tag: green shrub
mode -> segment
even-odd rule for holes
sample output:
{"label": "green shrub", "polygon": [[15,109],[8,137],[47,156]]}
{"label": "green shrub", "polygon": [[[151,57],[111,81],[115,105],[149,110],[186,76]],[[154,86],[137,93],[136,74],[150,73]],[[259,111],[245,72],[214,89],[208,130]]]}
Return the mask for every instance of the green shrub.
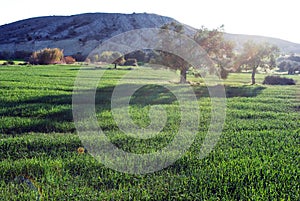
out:
{"label": "green shrub", "polygon": [[265,78],[263,82],[263,84],[274,85],[294,85],[296,84],[294,80],[292,79],[276,76],[269,76],[265,77]]}

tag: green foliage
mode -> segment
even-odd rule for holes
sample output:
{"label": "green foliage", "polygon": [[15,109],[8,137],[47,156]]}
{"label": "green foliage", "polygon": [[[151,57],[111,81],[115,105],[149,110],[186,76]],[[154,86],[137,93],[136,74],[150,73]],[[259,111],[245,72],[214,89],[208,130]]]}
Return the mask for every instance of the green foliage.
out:
{"label": "green foliage", "polygon": [[289,60],[297,62],[300,62],[300,56],[292,55],[287,59]]}
{"label": "green foliage", "polygon": [[252,84],[256,84],[255,78],[256,72],[259,67],[265,70],[275,68],[276,66],[276,57],[278,57],[279,49],[277,46],[272,45],[268,43],[255,43],[251,41],[247,41],[244,45],[242,53],[239,56],[235,65],[236,67],[234,68],[239,68],[250,69],[252,70],[252,74],[251,78],[252,80]]}
{"label": "green foliage", "polygon": [[[145,175],[129,175],[111,170],[93,158],[89,153],[78,154],[77,150],[82,144],[72,122],[72,96],[74,81],[80,68],[75,65],[54,65],[50,67],[44,66],[4,66],[0,68],[0,159],[0,188],[2,200],[36,200],[39,193],[33,188],[17,181],[20,176],[31,178],[32,182],[41,192],[41,200],[239,200],[299,200],[299,173],[300,165],[299,156],[300,152],[299,143],[299,86],[247,86],[247,73],[232,74],[225,80],[227,99],[227,114],[223,132],[220,140],[212,152],[203,159],[199,159],[202,143],[210,122],[211,99],[204,83],[193,87],[199,102],[200,123],[196,138],[189,150],[174,164],[158,172]],[[178,129],[181,114],[174,94],[162,87],[152,84],[146,72],[139,77],[127,81],[142,86],[132,97],[129,110],[134,122],[141,126],[149,125],[148,111],[151,105],[160,105],[167,110],[168,120],[164,128],[155,138],[147,140],[134,139],[124,134],[118,128],[110,111],[111,96],[115,86],[128,71],[121,69],[119,70],[107,70],[102,77],[96,93],[96,109],[99,125],[116,146],[130,152],[143,153],[159,149],[170,142]],[[261,83],[265,77],[259,73],[256,80]],[[178,85],[169,84],[180,91]],[[88,67],[81,70],[98,70]],[[167,76],[167,72],[159,76]],[[196,78],[188,77],[191,81]],[[295,79],[300,80],[297,75]]]}
{"label": "green foliage", "polygon": [[235,59],[234,49],[235,45],[234,43],[230,41],[226,41],[224,38],[224,26],[222,25],[221,27],[214,29],[210,30],[204,27],[198,30],[194,37],[194,39],[206,52],[209,57],[213,60],[216,65],[216,68],[210,69],[210,73],[214,73],[215,70],[219,74],[222,79],[226,79],[233,65],[233,63]]}
{"label": "green foliage", "polygon": [[[195,42],[197,42],[206,53],[209,58],[214,62],[216,66],[208,66],[205,68],[209,68],[209,74],[217,73],[222,79],[226,79],[233,64],[235,57],[234,50],[234,43],[225,40],[223,36],[224,33],[223,26],[219,27],[220,28],[210,30],[204,27],[200,29],[195,33],[194,38]],[[180,70],[181,79],[179,81],[183,83],[186,82],[186,74],[191,66],[184,59],[170,53],[163,51],[156,51],[154,55],[150,61],[152,63],[158,64],[169,67],[176,70]],[[184,29],[183,25],[174,22],[161,26],[162,32],[168,32],[173,31],[177,33],[184,34]],[[164,38],[163,45],[166,47],[175,49],[177,44],[173,44],[173,39],[168,40]]]}
{"label": "green foliage", "polygon": [[278,59],[279,63],[278,68],[279,66],[279,71],[284,72],[286,72],[287,71],[289,75],[299,74],[300,72],[300,57],[298,56],[292,55],[288,57],[285,56]]}
{"label": "green foliage", "polygon": [[[156,50],[153,54],[150,63],[170,68],[174,70],[180,70],[180,83],[186,83],[187,81],[187,72],[191,65],[186,61],[182,58],[177,55],[172,54],[172,53],[161,50]],[[174,44],[174,40],[173,33],[174,32],[181,34],[185,33],[184,32],[183,26],[179,23],[173,22],[166,24],[161,27],[161,33],[166,33],[167,36],[173,36],[171,37],[165,37],[162,41],[162,46],[166,49],[174,49],[178,48],[180,44]],[[174,36],[177,37],[180,41],[180,36]]]}
{"label": "green foliage", "polygon": [[45,49],[34,52],[32,54],[30,58],[30,63],[33,64],[37,64],[44,65],[53,64],[62,63],[63,57],[64,59],[63,51],[58,48],[45,48]]}

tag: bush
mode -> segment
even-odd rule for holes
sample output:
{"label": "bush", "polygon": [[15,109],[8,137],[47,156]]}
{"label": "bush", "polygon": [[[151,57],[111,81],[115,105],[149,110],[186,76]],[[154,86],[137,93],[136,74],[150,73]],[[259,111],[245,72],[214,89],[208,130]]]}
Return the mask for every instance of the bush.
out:
{"label": "bush", "polygon": [[45,49],[34,52],[32,54],[29,61],[32,64],[39,64],[44,65],[53,64],[62,63],[63,57],[64,59],[63,52],[63,51],[58,48],[52,48],[54,49],[46,48]]}
{"label": "bush", "polygon": [[137,60],[139,62],[147,62],[146,59],[146,53],[144,51],[138,50],[136,51],[135,51],[125,55],[124,58],[125,56],[125,60],[132,59],[132,58]]}
{"label": "bush", "polygon": [[127,59],[124,64],[124,66],[138,66],[137,60],[135,59],[134,59],[130,58],[132,59]]}
{"label": "bush", "polygon": [[77,53],[72,55],[73,58],[77,61],[81,62],[85,61],[86,57],[85,55],[82,55],[82,53],[78,52]]}
{"label": "bush", "polygon": [[15,62],[10,60],[5,62],[1,65],[15,65]]}
{"label": "bush", "polygon": [[77,61],[71,56],[67,56],[64,58],[64,62],[67,64],[73,64]]}
{"label": "bush", "polygon": [[267,76],[266,78],[265,76],[265,80],[264,78],[263,84],[274,85],[294,85],[296,84],[294,80],[293,79],[285,78],[277,76]]}
{"label": "bush", "polygon": [[29,63],[27,62],[21,62],[23,63],[21,63],[17,64],[22,66],[25,65],[29,65]]}

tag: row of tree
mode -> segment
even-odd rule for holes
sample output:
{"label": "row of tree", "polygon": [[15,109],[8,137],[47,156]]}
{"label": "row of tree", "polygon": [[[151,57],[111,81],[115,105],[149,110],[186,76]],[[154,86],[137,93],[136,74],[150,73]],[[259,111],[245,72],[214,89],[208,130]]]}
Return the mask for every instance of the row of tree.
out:
{"label": "row of tree", "polygon": [[[279,49],[275,46],[267,43],[257,44],[250,41],[244,44],[242,52],[238,55],[235,51],[235,45],[233,42],[224,40],[224,25],[215,29],[210,30],[204,27],[198,30],[193,37],[194,41],[201,46],[209,58],[214,62],[215,66],[209,68],[209,73],[218,73],[222,79],[226,79],[230,71],[236,71],[242,69],[251,70],[252,74],[251,79],[253,84],[255,84],[255,75],[258,69],[258,68],[269,69],[276,67],[276,59],[279,54]],[[137,61],[158,64],[180,71],[180,82],[183,83],[187,82],[187,72],[193,68],[188,62],[176,55],[159,50],[144,51],[140,50],[125,55],[125,56],[118,52],[105,51],[99,54],[90,55],[87,60],[91,62],[106,62],[113,63],[117,68],[117,65],[123,65],[127,61],[134,65],[137,65]],[[39,51],[33,52],[28,61],[33,64],[45,64],[68,63],[73,63],[76,61],[72,56],[64,57],[63,50],[56,48],[46,48]],[[184,34],[184,26],[178,23],[172,22],[161,27],[161,32],[170,34],[174,33]],[[167,39],[164,39],[163,43],[167,46],[173,43]]]}
{"label": "row of tree", "polygon": [[[218,73],[222,79],[226,79],[229,72],[236,71],[243,69],[252,71],[251,78],[252,85],[256,83],[255,78],[256,73],[259,68],[266,70],[276,67],[276,59],[279,54],[279,48],[273,45],[266,43],[257,44],[250,41],[244,44],[242,52],[238,55],[235,51],[235,45],[233,42],[224,40],[224,25],[215,29],[210,30],[204,27],[198,30],[193,37],[194,41],[200,45],[210,59],[214,62],[215,66],[209,69],[209,73]],[[89,57],[92,62],[98,62],[96,61],[107,62],[111,61],[115,66],[124,64],[125,60],[132,58],[134,58],[138,61],[148,63],[157,64],[168,67],[172,69],[180,71],[180,82],[183,83],[187,82],[187,73],[192,67],[189,63],[179,56],[160,50],[151,50],[143,51],[139,50],[123,56],[122,53],[106,51],[100,54],[94,54]],[[172,22],[161,27],[161,32],[166,33],[171,35],[175,32],[179,34],[184,34],[184,26],[178,23]],[[162,41],[163,45],[171,47],[173,37],[169,38],[166,38]]]}
{"label": "row of tree", "polygon": [[[244,44],[242,52],[238,54],[234,51],[235,45],[233,42],[224,40],[224,26],[211,30],[204,27],[198,30],[194,36],[194,40],[205,50],[210,59],[216,64],[209,72],[214,74],[216,70],[222,79],[226,79],[229,72],[232,71],[236,71],[243,68],[248,70],[252,70],[252,77],[251,75],[252,84],[255,84],[255,75],[258,69],[258,68],[269,69],[276,67],[276,59],[279,53],[278,47],[267,43],[259,44],[250,41]],[[187,71],[192,67],[184,59],[164,51],[155,51],[158,53],[152,62],[167,66],[176,70],[180,70],[180,82],[183,83],[187,81]],[[184,35],[184,27],[181,25],[173,22],[163,26],[162,30],[166,32],[176,32]],[[172,41],[165,41],[166,45]]]}
{"label": "row of tree", "polygon": [[291,55],[287,55],[281,56],[278,60],[279,64],[278,65],[279,71],[284,72],[286,72],[287,71],[289,75],[300,74],[300,56],[298,56],[293,54]]}

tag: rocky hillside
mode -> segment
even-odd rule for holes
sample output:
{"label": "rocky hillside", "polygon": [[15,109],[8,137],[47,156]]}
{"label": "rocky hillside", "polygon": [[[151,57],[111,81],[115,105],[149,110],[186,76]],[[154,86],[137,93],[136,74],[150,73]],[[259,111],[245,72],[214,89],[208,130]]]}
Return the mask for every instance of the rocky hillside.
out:
{"label": "rocky hillside", "polygon": [[[121,33],[127,31],[140,28],[146,28],[161,27],[162,25],[176,20],[171,18],[153,14],[142,13],[140,14],[120,14],[98,13],[87,13],[89,14],[84,14],[69,16],[54,16],[33,18],[24,20],[1,26],[0,27],[0,54],[8,54],[16,52],[30,52],[48,47],[57,47],[65,50],[64,51],[65,55],[73,55],[77,54],[85,56],[104,40]],[[225,38],[236,42],[236,43],[239,50],[244,42],[250,39],[257,41],[266,41],[278,45],[283,52],[290,53],[288,52],[300,53],[300,45],[281,40],[265,37],[229,34],[225,34]],[[192,34],[197,30],[189,26],[184,26],[187,33]]]}
{"label": "rocky hillside", "polygon": [[20,51],[32,51],[41,49],[47,47],[58,47],[64,50],[65,55],[71,55],[79,53],[86,55],[93,49],[100,44],[100,42],[115,35],[131,30],[141,28],[149,28],[160,27],[165,24],[175,20],[171,18],[152,14],[119,14],[97,13],[90,13],[71,16],[55,16],[32,18],[1,26],[0,27],[0,51],[7,51],[11,52]]}

